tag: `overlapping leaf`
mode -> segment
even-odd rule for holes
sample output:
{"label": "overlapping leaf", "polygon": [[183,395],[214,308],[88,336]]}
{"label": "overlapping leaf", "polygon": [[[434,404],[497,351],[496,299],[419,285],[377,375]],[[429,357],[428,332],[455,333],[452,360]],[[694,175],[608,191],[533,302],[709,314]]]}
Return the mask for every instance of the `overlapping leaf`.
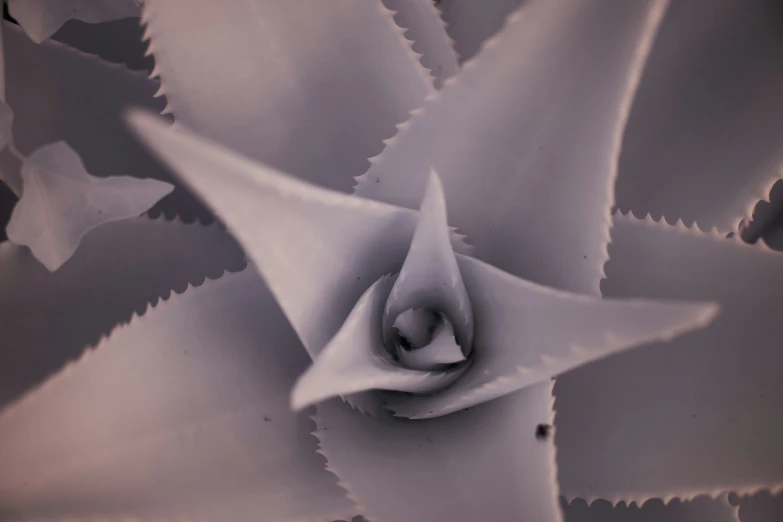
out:
{"label": "overlapping leaf", "polygon": [[183,129],[175,132],[152,116],[137,113],[130,119],[143,139],[212,207],[238,239],[267,281],[310,354],[315,355],[333,338],[364,291],[382,276],[398,271],[407,253],[417,220],[416,212],[323,189],[277,172]]}
{"label": "overlapping leaf", "polygon": [[85,237],[77,254],[54,273],[48,271],[31,254],[28,249],[7,242],[0,244],[0,330],[2,334],[2,363],[0,367],[0,409],[62,366],[66,361],[79,357],[86,346],[94,345],[116,325],[127,321],[133,312],[142,313],[149,303],[168,296],[172,290],[182,293],[188,284],[201,285],[205,277],[217,278],[226,270],[237,271],[244,267],[244,256],[240,248],[226,233],[215,226],[207,227],[142,218],[105,224]]}
{"label": "overlapping leaf", "polygon": [[520,516],[540,522],[556,522],[562,519],[556,495],[556,474],[554,466],[554,448],[551,440],[538,440],[535,435],[537,424],[552,422],[551,381],[529,387],[520,392],[469,410],[425,421],[365,417],[337,399],[316,406],[317,435],[330,467],[365,507],[365,514],[369,519],[387,522],[409,522],[413,520],[472,522],[479,520],[506,520]]}
{"label": "overlapping leaf", "polygon": [[780,451],[783,429],[779,408],[783,393],[779,371],[783,364],[780,315],[783,308],[783,254],[713,234],[620,216],[615,220],[604,292],[607,296],[717,300],[723,313],[707,328],[690,333],[664,346],[644,347],[576,370],[557,379],[556,394],[559,476],[563,495],[571,497],[635,500],[676,495],[685,498],[704,492],[746,491],[783,485],[783,456]]}
{"label": "overlapping leaf", "polygon": [[597,295],[604,262],[620,137],[632,96],[656,27],[666,8],[666,1],[631,2],[562,0],[534,0],[514,14],[492,45],[416,114],[361,178],[355,190],[358,195],[416,209],[431,167],[441,176],[449,206],[450,223],[466,233],[480,258],[504,270],[533,281],[566,290]]}
{"label": "overlapping leaf", "polygon": [[286,392],[309,361],[306,353],[260,278],[251,268],[175,296],[117,330],[99,346],[0,416],[0,507],[19,518],[137,516],[141,518],[179,517],[220,520],[257,520],[260,513],[272,519],[296,521],[355,513],[355,508],[316,452],[316,439],[311,436],[312,420],[290,411]]}
{"label": "overlapping leaf", "polygon": [[[88,172],[96,177],[127,176],[172,181],[170,174],[157,163],[133,137],[122,120],[122,111],[129,106],[141,106],[160,113],[166,103],[153,97],[158,85],[140,72],[132,72],[121,66],[113,65],[50,40],[39,45],[31,42],[18,26],[6,23],[3,28],[6,75],[6,101],[14,111],[13,142],[24,157],[43,146],[63,140],[79,154]],[[156,211],[163,210],[169,216],[179,215],[185,219],[208,218],[209,213],[188,194],[179,188],[155,207]],[[2,162],[5,177],[6,163]]]}
{"label": "overlapping leaf", "polygon": [[650,212],[654,218],[667,217],[672,225],[679,217],[689,226],[695,221],[704,230],[716,227],[723,234],[734,231],[742,218],[748,218],[756,201],[767,198],[772,183],[780,177],[780,168],[783,163],[783,102],[779,95],[783,87],[783,35],[777,22],[783,15],[783,9],[779,3],[766,0],[718,0],[710,4],[710,14],[706,16],[702,5],[694,2],[673,2],[663,22],[640,83],[625,133],[617,183],[617,205],[624,212],[631,210],[639,218]]}
{"label": "overlapping leaf", "polygon": [[[157,67],[169,105],[178,121],[206,136],[272,166],[318,184],[349,191],[353,177],[367,170],[367,159],[382,151],[382,141],[395,135],[395,125],[407,120],[410,114],[433,89],[429,75],[380,0],[343,0],[339,2],[259,0],[228,2],[221,0],[145,0],[144,15]],[[182,23],[182,13],[188,13],[187,23]]]}
{"label": "overlapping leaf", "polygon": [[432,0],[383,0],[384,5],[395,13],[394,18],[396,24],[405,29],[405,37],[413,42],[412,49],[421,55],[421,62],[430,72],[434,80],[434,87],[440,90],[445,80],[455,75],[459,70],[458,58],[453,47],[453,43],[445,30],[444,23],[438,10]]}

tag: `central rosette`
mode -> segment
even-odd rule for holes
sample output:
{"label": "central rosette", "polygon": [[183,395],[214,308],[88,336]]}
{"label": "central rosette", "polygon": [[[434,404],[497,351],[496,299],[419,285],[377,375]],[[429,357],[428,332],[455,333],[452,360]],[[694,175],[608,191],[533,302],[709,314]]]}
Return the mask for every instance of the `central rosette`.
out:
{"label": "central rosette", "polygon": [[301,407],[338,394],[360,409],[372,409],[369,402],[381,403],[379,399],[369,401],[367,396],[350,396],[354,393],[370,390],[384,390],[417,395],[432,394],[447,388],[459,379],[471,365],[474,327],[471,304],[451,242],[461,241],[448,227],[442,185],[434,173],[430,177],[409,249],[399,273],[383,277],[372,285],[360,299],[338,333],[320,355],[311,369],[302,376],[293,394],[294,407]]}

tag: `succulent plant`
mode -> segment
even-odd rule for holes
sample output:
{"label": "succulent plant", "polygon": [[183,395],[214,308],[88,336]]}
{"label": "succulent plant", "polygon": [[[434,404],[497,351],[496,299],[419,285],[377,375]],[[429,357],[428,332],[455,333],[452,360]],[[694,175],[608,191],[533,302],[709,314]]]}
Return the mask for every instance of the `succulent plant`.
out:
{"label": "succulent plant", "polygon": [[[782,105],[773,88],[783,77],[783,34],[769,20],[774,8],[764,1],[719,0],[708,18],[701,6],[663,1],[497,0],[483,3],[449,0],[353,0],[280,2],[273,0],[11,0],[3,35],[5,85],[0,110],[0,177],[19,198],[0,246],[0,516],[1,520],[140,519],[323,521],[362,515],[375,522],[504,520],[749,521],[780,509],[783,469],[779,343],[783,257],[761,243],[742,242],[742,228],[779,178]],[[128,70],[129,63],[146,65],[124,17],[139,17],[154,65],[148,73]],[[114,64],[84,51],[111,54]]]}

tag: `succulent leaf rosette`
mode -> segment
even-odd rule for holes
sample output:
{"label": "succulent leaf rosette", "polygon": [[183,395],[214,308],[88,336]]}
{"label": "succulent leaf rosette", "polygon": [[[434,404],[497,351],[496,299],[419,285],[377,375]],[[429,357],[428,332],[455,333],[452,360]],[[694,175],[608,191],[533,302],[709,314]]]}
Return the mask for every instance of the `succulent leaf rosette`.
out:
{"label": "succulent leaf rosette", "polygon": [[[779,175],[782,104],[758,85],[783,80],[783,62],[770,66],[774,47],[768,7],[721,0],[708,20],[668,1],[542,0],[487,2],[481,13],[467,0],[303,0],[128,0],[8,1],[17,23],[3,25],[5,87],[0,112],[0,176],[19,198],[0,246],[0,318],[4,334],[0,394],[0,520],[134,520],[328,521],[360,514],[375,522],[521,520],[732,521],[775,512],[783,480],[779,323],[783,261],[780,254],[737,237]],[[133,46],[99,28],[139,15],[155,63],[148,78],[82,52],[89,47],[134,61]],[[711,88],[717,74],[703,64],[707,51],[669,52],[683,41],[700,50],[726,31],[752,55],[723,62],[733,86]],[[744,111],[714,109],[728,92],[743,92]],[[676,225],[627,213],[628,209],[681,219]],[[688,200],[700,186],[711,187],[710,197]],[[700,74],[689,76],[690,59],[700,63]],[[744,132],[722,143],[728,129]]]}

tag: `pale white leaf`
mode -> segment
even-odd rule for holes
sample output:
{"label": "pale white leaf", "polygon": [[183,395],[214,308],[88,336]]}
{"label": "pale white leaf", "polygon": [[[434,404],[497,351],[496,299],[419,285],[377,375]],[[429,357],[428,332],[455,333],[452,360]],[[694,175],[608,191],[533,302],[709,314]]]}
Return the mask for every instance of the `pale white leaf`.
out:
{"label": "pale white leaf", "polygon": [[665,0],[618,2],[611,0],[531,0],[511,17],[495,41],[450,84],[428,101],[377,159],[355,189],[358,195],[416,209],[431,168],[436,169],[442,180],[449,207],[449,222],[469,237],[478,257],[506,271],[541,284],[575,292],[598,295],[607,245],[617,159],[627,113],[646,55],[666,6]]}
{"label": "pale white leaf", "polygon": [[23,183],[22,197],[15,207],[7,228],[8,238],[16,244],[28,246],[36,257],[51,271],[56,270],[73,255],[85,234],[105,223],[139,216],[172,190],[173,185],[152,179],[145,180],[122,176],[106,178],[96,178],[88,173],[77,153],[62,141],[39,149],[24,160],[21,172]]}
{"label": "pale white leaf", "polygon": [[427,397],[403,396],[390,399],[389,406],[396,415],[412,418],[425,418],[445,415],[507,394],[536,382],[544,381],[573,368],[653,340],[667,340],[704,326],[714,319],[718,309],[715,305],[700,303],[604,299],[558,291],[522,280],[475,259],[458,256],[459,266],[473,304],[476,335],[474,340],[473,363],[460,380],[444,391]]}
{"label": "pale white leaf", "polygon": [[452,248],[447,218],[447,210],[441,182],[436,173],[432,172],[425,190],[420,209],[420,216],[407,255],[392,289],[384,313],[384,325],[383,332],[387,347],[390,343],[392,327],[399,315],[407,310],[421,308],[440,313],[454,326],[457,340],[467,355],[473,343],[473,310]]}
{"label": "pale white leaf", "polygon": [[90,23],[98,23],[128,17],[138,17],[142,11],[138,0],[7,0],[9,12],[19,23],[34,42],[40,43],[50,37],[68,20],[75,19]]}
{"label": "pale white leaf", "polygon": [[380,0],[342,0],[338,2],[317,0],[252,0],[227,2],[223,0],[145,0],[143,20],[147,23],[150,45],[169,105],[177,120],[204,135],[274,167],[319,184],[348,192],[354,177],[367,170],[367,159],[383,150],[382,140],[393,137],[396,125],[408,119],[410,114],[433,89],[430,78]]}
{"label": "pale white leaf", "polygon": [[783,453],[779,450],[783,434],[781,417],[783,352],[781,348],[783,301],[783,255],[761,245],[749,246],[739,240],[617,215],[613,230],[604,293],[609,297],[714,300],[721,305],[721,315],[708,327],[685,335],[665,345],[646,346],[575,370],[560,377],[556,386],[557,438],[560,485],[566,497],[642,500],[651,496],[687,498],[705,492],[754,490],[759,487],[783,486]]}
{"label": "pale white leaf", "polygon": [[457,74],[460,68],[453,44],[445,29],[445,25],[440,13],[432,0],[383,0],[384,5],[395,13],[394,20],[399,26],[405,29],[405,37],[413,42],[413,50],[422,55],[420,61],[430,72],[434,79],[434,87],[440,90],[445,80]]}
{"label": "pale white leaf", "polygon": [[419,393],[428,393],[452,384],[463,374],[463,368],[433,373],[405,368],[396,363],[385,350],[381,333],[381,325],[384,305],[395,278],[381,278],[363,294],[341,328],[330,342],[317,356],[312,365],[298,380],[291,394],[291,406],[298,411],[308,406],[332,397],[373,390],[389,390]]}
{"label": "pale white leaf", "polygon": [[630,209],[638,218],[650,213],[658,220],[662,215],[673,224],[679,217],[689,226],[696,221],[704,231],[716,226],[723,235],[736,230],[741,219],[749,217],[756,202],[767,197],[772,184],[779,177],[783,158],[783,99],[779,95],[783,87],[783,34],[777,21],[783,17],[783,5],[766,0],[717,0],[710,3],[709,15],[705,16],[704,6],[697,2],[673,2],[663,21],[635,97],[624,138],[617,182],[617,206],[626,213]]}
{"label": "pale white leaf", "polygon": [[85,236],[78,253],[55,272],[50,272],[33,257],[29,250],[6,241],[0,245],[0,360],[0,409],[71,359],[78,358],[86,346],[94,345],[118,323],[128,322],[133,312],[142,313],[148,305],[168,296],[172,291],[181,292],[190,284],[200,285],[205,277],[217,278],[226,270],[237,271],[246,266],[242,250],[227,233],[216,226],[185,225],[178,221],[153,220],[142,218],[108,223]]}
{"label": "pale white leaf", "polygon": [[565,522],[740,522],[737,512],[738,508],[729,504],[726,494],[713,498],[706,496],[700,496],[690,500],[683,501],[678,498],[674,498],[665,502],[660,499],[650,499],[639,505],[635,503],[628,504],[621,502],[615,505],[605,500],[596,500],[588,505],[583,499],[577,499],[569,503],[562,502]]}
{"label": "pale white leaf", "polygon": [[[3,40],[7,78],[7,102],[14,111],[13,140],[20,153],[26,156],[43,146],[63,140],[77,152],[92,175],[106,177],[121,175],[172,182],[172,177],[134,138],[122,119],[122,111],[129,106],[144,107],[157,113],[165,108],[165,100],[153,96],[160,85],[142,72],[134,72],[78,51],[51,39],[37,46],[14,24],[4,23]],[[194,198],[180,188],[155,207],[170,216],[179,215],[185,219],[206,218],[210,215]]]}
{"label": "pale white leaf", "polygon": [[310,418],[290,412],[287,392],[309,358],[262,281],[251,268],[175,296],[117,330],[92,351],[0,415],[0,503],[6,511],[31,518],[54,515],[58,518],[129,516],[150,517],[182,517],[201,520],[305,520],[356,512],[319,454]]}
{"label": "pale white leaf", "polygon": [[454,48],[461,62],[467,61],[477,55],[485,41],[496,34],[502,27],[508,16],[525,3],[525,0],[484,0],[480,1],[472,0],[439,0],[438,5],[445,23],[447,32],[454,42]]}
{"label": "pale white leaf", "polygon": [[183,129],[174,130],[152,116],[134,112],[130,120],[144,141],[210,205],[237,238],[266,280],[311,355],[316,355],[335,335],[364,291],[382,276],[397,272],[402,265],[413,236],[417,220],[416,212],[323,189],[275,171]]}
{"label": "pale white leaf", "polygon": [[551,382],[537,384],[517,393],[468,410],[440,418],[420,421],[362,416],[337,399],[316,406],[317,436],[329,466],[362,506],[368,519],[386,522],[435,521],[460,522],[522,520],[541,522],[557,522],[562,519],[557,499],[556,472],[554,466],[554,448],[551,440],[540,440],[536,437],[537,425],[552,423]]}

